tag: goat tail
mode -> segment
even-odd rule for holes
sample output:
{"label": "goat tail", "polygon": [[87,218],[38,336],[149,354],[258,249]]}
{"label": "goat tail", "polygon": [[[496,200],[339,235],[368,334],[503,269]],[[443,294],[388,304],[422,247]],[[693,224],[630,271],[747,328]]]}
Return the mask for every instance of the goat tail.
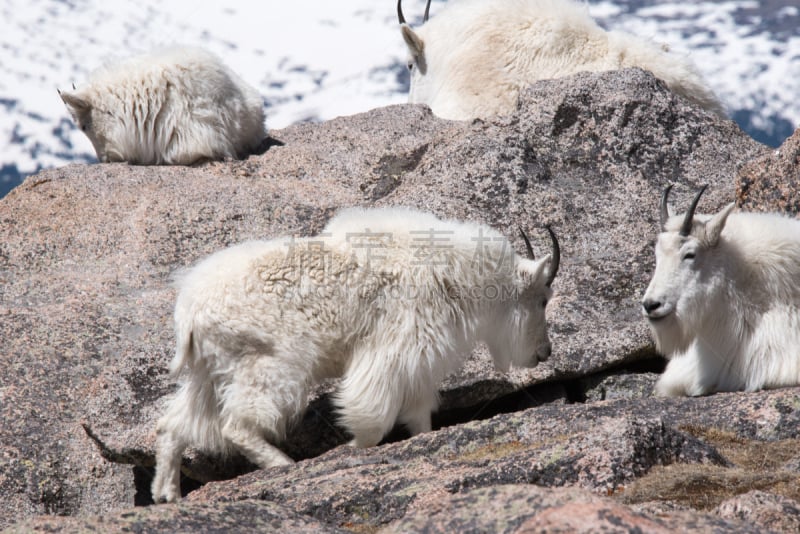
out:
{"label": "goat tail", "polygon": [[170,364],[170,374],[174,377],[178,375],[184,367],[191,366],[194,362],[195,358],[193,329],[191,320],[184,317],[180,317],[176,314],[175,322],[176,340],[176,352]]}
{"label": "goat tail", "polygon": [[176,307],[175,320],[176,352],[170,364],[170,372],[175,379],[181,373],[181,386],[170,402],[166,411],[159,424],[164,429],[179,437],[182,442],[189,443],[205,451],[227,454],[231,452],[229,443],[223,438],[217,391],[208,364],[202,357],[202,330],[198,331],[192,314],[187,312],[180,301]]}
{"label": "goat tail", "polygon": [[[177,440],[182,443],[190,444],[204,451],[226,455],[232,452],[230,444],[223,436],[219,404],[214,385],[206,367],[203,362],[199,362],[184,378],[179,389],[169,402],[166,410],[159,422],[159,431],[169,433]],[[176,356],[177,361],[181,356]]]}

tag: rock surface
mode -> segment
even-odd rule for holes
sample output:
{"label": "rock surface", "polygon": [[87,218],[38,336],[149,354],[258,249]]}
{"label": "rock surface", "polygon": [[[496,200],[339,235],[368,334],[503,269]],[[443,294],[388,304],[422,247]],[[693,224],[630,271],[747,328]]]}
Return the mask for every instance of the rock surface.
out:
{"label": "rock surface", "polygon": [[[79,528],[192,529],[195,514],[213,528],[225,528],[231,518],[240,518],[242,528],[405,528],[425,519],[413,507],[468,496],[479,503],[495,490],[542,502],[541,511],[581,505],[591,517],[623,517],[628,524],[678,528],[697,523],[731,531],[749,525],[747,518],[711,514],[713,507],[653,498],[644,485],[638,500],[623,501],[619,493],[659,471],[687,465],[714,473],[739,468],[726,454],[729,442],[797,444],[800,403],[798,389],[673,401],[648,398],[653,381],[664,364],[654,353],[638,304],[652,268],[658,197],[665,184],[675,183],[675,204],[680,210],[701,184],[711,184],[699,211],[716,211],[733,198],[736,169],[770,152],[733,125],[687,105],[646,72],[631,70],[536,83],[521,99],[518,113],[489,122],[460,123],[438,120],[420,106],[394,106],[314,125],[304,124],[271,133],[278,143],[261,156],[194,167],[71,166],[34,175],[0,202],[0,345],[7,370],[0,379],[0,527],[40,514],[51,515],[18,524],[19,529]],[[461,371],[442,385],[442,407],[434,422],[443,430],[362,452],[340,446],[348,437],[335,423],[327,384],[320,387],[304,421],[289,439],[285,450],[296,459],[312,458],[293,467],[252,473],[191,492],[185,505],[128,509],[149,499],[154,423],[173,384],[166,374],[173,347],[171,273],[222,247],[248,239],[315,234],[340,206],[403,205],[426,209],[441,216],[483,221],[507,233],[521,252],[516,225],[529,228],[537,251],[550,246],[540,227],[551,223],[562,243],[562,264],[549,314],[555,355],[533,370],[498,375],[483,350],[475,350]],[[240,459],[224,462],[190,451],[184,468],[198,482],[230,477],[253,469]],[[783,487],[793,456],[762,474],[774,493],[790,501],[799,498]],[[532,515],[508,528],[535,528],[554,517]],[[530,484],[569,487],[551,498]],[[660,506],[675,508],[667,520],[654,511]],[[735,437],[722,439],[708,429],[723,429]],[[185,490],[200,485],[186,478]]]}
{"label": "rock surface", "polygon": [[642,532],[667,534],[671,532],[709,530],[722,531],[736,529],[740,532],[759,532],[738,522],[724,521],[707,514],[687,514],[683,512],[662,513],[659,517],[648,517],[614,501],[576,488],[542,488],[530,485],[501,485],[444,496],[419,513],[399,521],[379,532],[434,532],[441,533],[464,532],[505,532],[509,533],[552,532]]}
{"label": "rock surface", "polygon": [[798,128],[790,138],[785,141],[781,147],[745,164],[738,172],[736,187],[737,204],[750,211],[775,211],[800,216],[800,128]]}
{"label": "rock surface", "polygon": [[102,523],[107,529],[136,531],[189,527],[203,521],[210,529],[240,522],[245,531],[267,524],[280,528],[294,527],[399,532],[419,531],[444,532],[465,531],[520,532],[547,528],[560,531],[600,530],[609,524],[624,532],[633,531],[795,532],[800,494],[800,472],[787,469],[784,459],[796,454],[800,430],[800,387],[766,392],[722,394],[704,398],[616,400],[564,405],[552,404],[459,425],[363,451],[343,446],[295,465],[250,473],[228,481],[212,482],[189,494],[184,504],[152,506],[85,519],[38,519],[17,525],[19,529],[45,530],[57,526],[86,531]]}
{"label": "rock surface", "polygon": [[754,490],[727,500],[718,506],[715,511],[718,516],[727,519],[740,520],[759,525],[765,529],[789,532],[800,532],[800,506],[797,501],[781,496],[757,490]]}
{"label": "rock surface", "polygon": [[255,533],[274,532],[288,532],[302,534],[313,534],[323,532],[347,532],[347,530],[331,527],[306,516],[300,516],[279,506],[263,501],[247,501],[214,505],[181,504],[173,507],[161,507],[139,508],[120,513],[88,518],[56,518],[43,516],[20,522],[8,529],[8,533],[43,532],[177,532],[251,532]]}

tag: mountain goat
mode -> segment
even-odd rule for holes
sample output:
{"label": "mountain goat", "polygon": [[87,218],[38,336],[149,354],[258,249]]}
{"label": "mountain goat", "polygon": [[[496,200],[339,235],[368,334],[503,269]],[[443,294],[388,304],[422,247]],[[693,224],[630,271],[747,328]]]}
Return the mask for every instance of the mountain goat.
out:
{"label": "mountain goat", "polygon": [[595,72],[637,67],[650,71],[673,91],[705,109],[724,117],[724,109],[691,64],[685,59],[669,53],[666,47],[617,31],[605,31],[592,20],[584,6],[571,0],[462,0],[449,2],[440,15],[428,21],[430,0],[426,7],[423,25],[415,31],[406,23],[399,0],[397,8],[401,32],[409,52],[408,67],[411,72],[409,102],[427,104],[437,116],[447,119],[465,120],[509,113],[515,109],[520,91],[536,80],[564,77],[584,71]]}
{"label": "mountain goat", "polygon": [[85,87],[71,91],[58,91],[76,123],[91,141],[101,162],[127,162],[144,165],[165,164],[188,165],[199,161],[244,157],[257,149],[266,136],[262,98],[258,93],[213,55],[199,48],[178,47],[128,59],[96,70]]}
{"label": "mountain goat", "polygon": [[325,378],[342,377],[334,400],[343,424],[355,436],[351,444],[362,448],[376,445],[398,420],[414,434],[431,430],[431,411],[437,407],[437,385],[449,373],[457,369],[477,340],[486,342],[498,370],[507,370],[511,364],[528,368],[549,357],[551,348],[546,329],[545,309],[559,265],[560,249],[552,230],[553,253],[537,261],[523,232],[528,258],[516,255],[504,236],[484,225],[440,220],[432,215],[409,209],[347,209],[335,217],[318,237],[248,242],[215,253],[192,268],[180,280],[175,312],[177,351],[170,368],[174,374],[184,370],[183,384],[157,425],[157,468],[152,488],[155,501],[174,501],[180,496],[179,473],[182,451],[189,445],[221,453],[240,452],[262,468],[290,463],[291,459],[276,447],[285,436],[287,425],[303,414],[310,386]]}
{"label": "mountain goat", "polygon": [[671,360],[656,385],[654,393],[661,396],[700,395],[721,391],[754,390],[800,384],[800,221],[774,214],[732,213],[734,205],[730,204],[715,215],[694,215],[703,187],[684,216],[671,216],[668,205],[669,186],[663,194],[660,211],[662,231],[657,238],[655,272],[642,301],[643,311],[649,322],[658,350]]}

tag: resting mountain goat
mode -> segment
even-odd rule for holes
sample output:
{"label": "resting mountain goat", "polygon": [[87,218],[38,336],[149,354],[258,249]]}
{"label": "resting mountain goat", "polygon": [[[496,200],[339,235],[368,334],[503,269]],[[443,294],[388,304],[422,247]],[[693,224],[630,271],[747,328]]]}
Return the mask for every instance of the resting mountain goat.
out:
{"label": "resting mountain goat", "polygon": [[485,341],[498,369],[507,370],[511,364],[529,368],[550,356],[551,348],[546,329],[545,310],[561,254],[552,231],[553,254],[536,261],[525,234],[528,258],[517,256],[501,234],[484,225],[439,220],[430,214],[407,209],[349,209],[338,214],[318,237],[247,242],[213,254],[188,271],[180,281],[175,313],[177,352],[171,366],[172,373],[184,371],[183,384],[157,425],[157,469],[152,488],[155,501],[173,501],[179,497],[179,473],[182,451],[189,445],[224,454],[237,450],[263,469],[292,462],[277,446],[285,436],[287,425],[303,415],[310,386],[325,378],[342,377],[334,400],[343,424],[354,435],[353,446],[374,447],[398,420],[414,434],[431,430],[431,411],[437,407],[437,386],[444,376],[457,369],[477,340]]}
{"label": "resting mountain goat", "polygon": [[694,215],[703,187],[684,216],[670,216],[668,205],[669,186],[664,192],[661,203],[661,231],[656,242],[656,269],[642,302],[644,315],[648,318],[658,351],[670,358],[667,368],[656,384],[655,393],[660,396],[701,395],[720,391],[755,390],[800,384],[800,221],[773,214],[733,213],[733,203],[714,215]]}
{"label": "resting mountain goat", "polygon": [[180,47],[132,58],[99,69],[92,74],[86,86],[72,92],[58,91],[76,123],[91,141],[101,162],[126,162],[144,165],[172,164],[187,165],[200,161],[244,157],[254,151],[266,137],[262,99],[258,93],[213,55],[199,48]]}
{"label": "resting mountain goat", "polygon": [[424,25],[415,31],[406,25],[399,0],[397,10],[403,38],[409,50],[408,66],[411,72],[409,102],[427,104],[437,116],[447,119],[464,120],[510,113],[516,107],[520,90],[537,80],[564,77],[584,71],[595,72],[637,67],[650,71],[673,91],[702,107],[722,116],[725,110],[688,61],[669,52],[657,44],[620,32],[603,30],[589,16],[585,6],[571,0],[462,0],[449,2],[439,15],[428,21],[429,1],[425,11]]}

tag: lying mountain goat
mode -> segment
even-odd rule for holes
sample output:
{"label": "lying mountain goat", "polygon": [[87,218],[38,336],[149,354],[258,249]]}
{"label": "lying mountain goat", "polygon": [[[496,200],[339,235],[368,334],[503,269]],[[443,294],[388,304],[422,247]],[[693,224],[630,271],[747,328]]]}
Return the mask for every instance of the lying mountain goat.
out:
{"label": "lying mountain goat", "polygon": [[184,383],[157,425],[157,469],[152,488],[155,501],[178,499],[181,453],[188,444],[225,454],[237,450],[263,468],[292,462],[276,445],[284,438],[287,424],[302,415],[310,386],[327,377],[342,377],[335,399],[342,422],[354,436],[353,446],[374,447],[398,420],[414,434],[431,430],[431,411],[437,407],[437,386],[447,373],[455,371],[478,339],[486,342],[498,369],[507,370],[510,364],[531,368],[552,352],[546,330],[545,309],[559,265],[559,245],[552,231],[553,254],[536,261],[526,235],[527,259],[515,254],[505,238],[485,225],[438,220],[432,215],[408,209],[351,209],[338,214],[319,237],[249,242],[215,253],[190,270],[181,280],[175,313],[177,352],[170,368],[174,374],[184,369]]}
{"label": "lying mountain goat", "polygon": [[665,371],[656,384],[655,393],[660,396],[701,395],[719,391],[755,390],[800,384],[800,221],[773,214],[733,213],[733,203],[713,216],[694,214],[703,188],[683,217],[670,216],[668,205],[669,186],[661,200],[661,232],[656,240],[656,271],[642,301],[644,314],[648,319],[659,351],[671,359]]}
{"label": "lying mountain goat", "polygon": [[722,106],[687,60],[669,53],[665,47],[620,32],[603,30],[589,16],[585,6],[571,0],[469,0],[451,1],[436,18],[428,21],[430,0],[425,10],[424,25],[413,31],[406,23],[398,0],[397,9],[402,35],[410,53],[408,64],[411,74],[409,102],[426,104],[441,118],[463,120],[510,113],[516,107],[520,90],[537,80],[564,77],[584,71],[594,72],[639,67],[650,71],[674,92],[719,115],[725,115]]}
{"label": "lying mountain goat", "polygon": [[87,86],[72,92],[59,91],[62,99],[79,127],[89,137],[101,162],[127,162],[144,165],[163,164],[188,165],[199,161],[244,157],[254,151],[266,137],[262,99],[257,92],[211,54],[201,49],[184,47],[164,50],[153,54],[131,58],[118,64],[99,69],[93,73]]}

